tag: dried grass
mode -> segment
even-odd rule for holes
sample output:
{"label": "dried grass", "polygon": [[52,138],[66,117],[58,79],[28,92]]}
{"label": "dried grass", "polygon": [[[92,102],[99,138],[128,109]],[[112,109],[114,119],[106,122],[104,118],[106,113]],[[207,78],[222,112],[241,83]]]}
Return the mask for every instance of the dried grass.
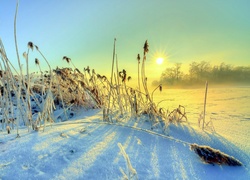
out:
{"label": "dried grass", "polygon": [[208,146],[202,146],[195,144],[191,144],[193,145],[190,145],[191,150],[192,150],[200,157],[202,161],[206,163],[211,164],[234,166],[242,166],[242,163],[238,160],[233,157],[226,154],[218,150],[212,148]]}

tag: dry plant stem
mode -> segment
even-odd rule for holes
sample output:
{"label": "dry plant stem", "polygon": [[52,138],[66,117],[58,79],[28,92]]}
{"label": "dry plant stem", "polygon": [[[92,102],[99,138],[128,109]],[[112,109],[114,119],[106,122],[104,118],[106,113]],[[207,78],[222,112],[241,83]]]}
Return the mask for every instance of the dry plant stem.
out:
{"label": "dry plant stem", "polygon": [[136,170],[132,167],[129,156],[127,155],[124,148],[121,143],[118,143],[118,146],[126,162],[127,168],[127,174],[122,171],[123,174],[126,174],[126,176],[129,180],[132,179],[136,179],[136,180],[138,179]]}
{"label": "dry plant stem", "polygon": [[2,42],[1,37],[0,40],[0,48],[1,52],[0,50],[1,58],[4,64],[6,61],[6,65],[8,69],[7,70],[11,72],[11,71],[8,64],[10,64],[12,68],[18,76],[19,74],[13,65],[8,59],[6,54],[5,49]]}
{"label": "dry plant stem", "polygon": [[138,90],[141,91],[140,86],[140,62],[139,53],[138,55]]}
{"label": "dry plant stem", "polygon": [[31,107],[30,96],[30,79],[28,61],[29,49],[28,47],[27,55],[25,59],[26,59],[26,63],[27,73],[26,78],[27,76],[26,85],[27,83],[26,88],[26,106],[28,107],[26,107],[28,127],[28,132],[29,130],[29,126],[31,125],[32,117]]}
{"label": "dry plant stem", "polygon": [[53,106],[54,108],[53,98],[51,90],[53,76],[51,67],[46,58],[43,54],[36,45],[36,48],[40,55],[43,57],[47,64],[49,68],[50,76],[50,80],[49,87],[46,94],[46,98],[44,104],[42,115],[41,117],[44,119],[44,125],[43,132],[45,129],[47,119],[49,119],[51,124],[52,116],[51,118],[51,113]]}
{"label": "dry plant stem", "polygon": [[142,76],[142,81],[145,91],[146,94],[148,99],[150,102],[151,103],[153,103],[150,97],[150,96],[147,86],[147,80],[145,71],[145,67],[146,55],[147,54],[149,50],[148,47],[148,43],[146,39],[143,49],[144,49],[144,53],[142,54],[144,54],[143,58],[142,67],[142,74],[143,78]]}
{"label": "dry plant stem", "polygon": [[[52,70],[50,65],[46,58],[41,51],[37,48],[36,48],[39,53],[44,59],[46,62],[48,66],[50,71],[49,70],[50,74],[50,78],[52,79]],[[50,79],[49,89],[51,90],[52,81]]]}
{"label": "dry plant stem", "polygon": [[143,71],[144,67],[144,60],[143,60],[141,68],[141,74],[142,84],[144,91],[146,99],[143,104],[144,107],[143,108],[145,109],[146,104],[148,100],[149,95],[147,94],[145,84],[145,80],[144,69]]}
{"label": "dry plant stem", "polygon": [[137,118],[138,114],[138,105],[137,100],[136,93],[134,93],[134,103],[133,103],[135,115]]}
{"label": "dry plant stem", "polygon": [[204,130],[205,121],[206,109],[207,93],[208,89],[208,83],[206,80],[205,88],[205,92],[204,105],[204,109],[203,114],[204,112],[203,119],[203,124],[202,129]]}
{"label": "dry plant stem", "polygon": [[19,0],[17,0],[16,3],[16,8],[14,20],[14,34],[15,44],[16,52],[18,63],[20,69],[20,73],[21,77],[23,77],[22,72],[21,64],[20,59],[17,42],[16,27],[17,16],[18,12]]}
{"label": "dry plant stem", "polygon": [[[2,128],[3,131],[4,129],[5,121],[4,123],[3,118],[1,122]],[[3,98],[0,93],[0,101],[1,99],[0,103],[1,107],[3,106],[2,101]],[[2,113],[2,109],[0,112]]]}
{"label": "dry plant stem", "polygon": [[114,73],[113,75],[114,71],[114,63],[115,59],[116,47],[116,37],[114,40],[113,53],[112,65],[111,78],[111,84],[113,83],[112,79],[113,81],[113,77]]}
{"label": "dry plant stem", "polygon": [[147,95],[145,84],[145,77],[144,70],[145,66],[144,68],[145,60],[145,54],[142,62],[141,73],[142,84],[144,89],[145,94]]}
{"label": "dry plant stem", "polygon": [[[111,90],[113,87],[113,81],[114,67],[115,55],[116,41],[116,37],[114,40],[113,53],[112,66],[111,75],[110,90],[108,97],[108,103],[107,116],[109,116],[110,114],[109,115],[110,111],[110,107],[111,95]],[[106,120],[110,121],[108,117],[107,117],[108,119]]]}
{"label": "dry plant stem", "polygon": [[132,117],[134,112],[132,111],[134,110],[133,105],[133,101],[132,101],[127,89],[128,89],[126,86],[126,82],[125,81],[123,82],[126,94],[126,96],[128,99],[130,105],[131,117]]}
{"label": "dry plant stem", "polygon": [[118,66],[118,60],[116,55],[116,64],[117,78],[117,83],[116,88],[118,96],[118,101],[121,113],[122,116],[123,114],[123,110],[121,98],[120,89],[119,73]]}
{"label": "dry plant stem", "polygon": [[119,109],[119,98],[117,90],[117,84],[116,73],[114,73],[114,92],[112,94],[113,98],[112,102],[112,106],[111,109],[115,109],[116,108],[116,104],[117,104]]}
{"label": "dry plant stem", "polygon": [[[147,113],[152,115],[154,113],[153,110],[153,102],[150,96],[147,86],[147,79],[145,75],[145,64],[146,58],[146,54],[144,51],[144,55],[142,63],[142,66],[141,75],[142,73],[141,77],[142,75],[141,79],[142,77],[142,82],[146,96],[146,102],[149,101],[149,107],[150,105],[149,110],[147,107],[147,111],[150,111]],[[146,106],[147,106],[147,104],[143,105]],[[154,117],[155,116],[151,117],[154,118]],[[154,120],[153,118],[152,120]]]}
{"label": "dry plant stem", "polygon": [[[45,82],[44,84],[44,76],[41,68],[40,63],[36,64],[38,65],[40,71],[42,84],[42,97],[44,94],[44,88],[45,90],[44,86]],[[43,98],[42,99],[43,101]]]}
{"label": "dry plant stem", "polygon": [[116,92],[115,93],[117,94],[113,94],[115,95],[113,96],[117,98],[114,98],[113,103],[113,107],[115,107],[115,103],[119,104],[118,105],[119,111],[120,109],[120,114],[123,115],[122,102],[121,101],[120,92],[120,88],[118,84],[119,78],[117,79],[116,73],[115,75],[114,73],[115,87]]}
{"label": "dry plant stem", "polygon": [[[137,100],[137,104],[138,110],[139,112],[139,108],[142,106],[146,106],[144,105],[146,104],[143,98],[144,95],[146,98],[146,94],[143,92],[136,89],[134,89],[135,93],[139,94],[138,95]],[[128,86],[127,85],[128,88],[133,89],[132,87]]]}
{"label": "dry plant stem", "polygon": [[[0,51],[1,57],[1,58],[3,62],[5,68],[5,72],[7,73],[8,78],[7,78],[9,83],[7,83],[9,88],[10,86],[8,85],[11,85],[16,95],[17,105],[20,112],[22,116],[22,119],[25,125],[25,122],[23,116],[24,112],[23,108],[21,108],[20,97],[21,89],[21,85],[22,79],[21,77],[10,61],[8,60],[2,41],[0,37],[0,47],[1,53]],[[14,70],[17,75],[18,78],[19,76],[18,82],[16,82],[17,80],[13,75],[12,71],[11,73],[11,69],[9,65],[9,63]],[[17,84],[18,84],[20,88],[16,89]],[[8,89],[8,90],[10,94],[10,89]],[[19,120],[18,118],[17,122]],[[3,71],[2,67],[1,68]]]}
{"label": "dry plant stem", "polygon": [[155,91],[159,88],[160,88],[161,84],[157,86],[153,91],[151,95],[152,99],[152,103],[153,101],[153,95]]}
{"label": "dry plant stem", "polygon": [[76,68],[76,67],[72,61],[73,60],[70,61],[74,68],[75,70]]}
{"label": "dry plant stem", "polygon": [[56,77],[57,81],[55,82],[57,82],[57,86],[60,98],[61,98],[63,110],[64,110],[64,114],[67,120],[68,120],[68,116],[67,115],[65,106],[63,98],[61,93],[59,81],[57,74]]}
{"label": "dry plant stem", "polygon": [[[138,92],[141,92],[141,90],[140,83],[141,85],[140,78],[140,57],[139,53],[137,57],[138,63]],[[140,100],[143,104],[143,99],[141,95],[141,93],[139,93],[138,96],[138,101],[140,98]]]}
{"label": "dry plant stem", "polygon": [[[3,72],[1,80],[3,85],[3,96],[1,100],[1,108],[2,106],[1,113],[3,114],[2,119],[2,128],[4,131],[4,124],[6,127],[8,118],[7,114],[9,101],[7,93],[8,92],[5,85],[6,79],[5,75]],[[0,62],[1,69],[2,71],[2,66]]]}
{"label": "dry plant stem", "polygon": [[151,100],[149,92],[147,86],[147,79],[145,75],[145,65],[146,57],[146,53],[144,53],[144,55],[142,63],[142,68],[141,72],[142,76],[141,74],[142,78],[141,76],[142,80],[142,82],[144,89],[146,95],[149,101],[152,103],[152,100]]}
{"label": "dry plant stem", "polygon": [[[11,97],[10,91],[11,92],[10,86],[11,86],[13,91],[15,92],[16,96],[17,105],[20,112],[22,116],[23,123],[25,124],[24,118],[23,117],[24,111],[22,107],[21,108],[20,97],[20,92],[17,90],[16,85],[17,87],[16,83],[17,83],[12,73],[8,64],[8,60],[6,60],[5,63],[7,64],[3,63],[6,70],[5,73],[6,71],[7,80],[5,80],[5,76],[4,74],[2,80],[3,84],[8,81],[7,86],[8,89],[4,91],[10,92],[9,93],[9,97]],[[20,78],[22,77],[18,76],[16,77],[20,77],[19,78],[18,82],[21,82]],[[2,69],[3,71],[2,66],[0,63],[1,69],[1,71]],[[5,99],[6,101],[8,97],[5,97]],[[20,83],[19,84],[20,86]]]}
{"label": "dry plant stem", "polygon": [[[17,57],[20,70],[20,78],[18,93],[20,96],[21,92],[21,84],[20,82],[23,81],[23,78],[21,65],[20,58],[18,50],[17,40],[16,29],[16,23],[18,11],[19,0],[17,0],[16,4],[16,8],[14,20],[14,35],[15,43],[16,53]],[[19,118],[17,118],[17,137],[19,137]],[[19,103],[20,103],[20,101],[20,99],[17,99],[18,103]],[[19,105],[20,108],[20,104]]]}
{"label": "dry plant stem", "polygon": [[84,69],[84,80],[87,86],[89,87],[89,81],[88,80],[86,71]]}
{"label": "dry plant stem", "polygon": [[[36,64],[38,65],[41,75],[41,80],[42,82],[41,83],[42,87],[41,85],[42,89],[41,95],[42,97],[41,96],[42,104],[43,106],[44,102],[44,98],[43,97],[45,93],[45,87],[44,76],[42,70],[40,66],[40,63]],[[41,110],[42,108],[41,106],[38,102],[40,101],[36,100],[38,105]],[[32,98],[36,99],[38,98],[35,98],[35,96]]]}
{"label": "dry plant stem", "polygon": [[[53,81],[52,71],[50,66],[47,60],[40,50],[39,50],[37,46],[35,46],[37,51],[38,51],[41,56],[43,57],[46,62],[48,66],[50,71],[50,75],[49,88],[47,89],[45,103],[43,100],[42,103],[43,107],[42,108],[42,115],[41,117],[44,121],[44,126],[46,123],[47,119],[49,119],[51,123],[52,116],[51,118],[51,114],[50,109],[53,105],[53,102],[51,102],[51,97],[52,99],[54,98],[50,96],[51,91],[52,79]],[[28,66],[28,54],[26,58],[27,62],[27,68]],[[28,91],[29,89],[29,79],[28,81]],[[45,129],[45,125],[44,127],[43,131]],[[43,94],[44,94],[43,90],[42,93]],[[30,41],[29,44],[31,43]],[[28,72],[28,67],[27,70]],[[28,92],[27,94],[29,94]],[[28,52],[29,54],[29,51]]]}

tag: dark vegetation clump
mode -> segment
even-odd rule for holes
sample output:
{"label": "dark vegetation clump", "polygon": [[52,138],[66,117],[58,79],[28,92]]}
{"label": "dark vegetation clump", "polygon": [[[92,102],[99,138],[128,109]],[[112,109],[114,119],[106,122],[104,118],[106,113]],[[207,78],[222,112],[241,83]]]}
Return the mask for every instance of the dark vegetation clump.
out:
{"label": "dark vegetation clump", "polygon": [[175,87],[199,87],[203,85],[204,81],[209,81],[213,85],[217,86],[226,85],[250,85],[250,66],[233,66],[229,64],[222,63],[219,65],[213,65],[205,60],[200,62],[193,62],[189,64],[189,68],[188,73],[182,72],[182,63],[177,63],[172,66],[174,67],[168,67],[163,71],[159,81],[156,81],[152,84],[156,85],[160,83],[164,85]]}
{"label": "dark vegetation clump", "polygon": [[226,154],[218,150],[212,148],[208,146],[202,146],[195,144],[191,144],[191,150],[193,150],[201,159],[203,161],[206,163],[214,165],[215,164],[221,165],[236,166],[242,166],[242,163],[238,160],[233,157]]}

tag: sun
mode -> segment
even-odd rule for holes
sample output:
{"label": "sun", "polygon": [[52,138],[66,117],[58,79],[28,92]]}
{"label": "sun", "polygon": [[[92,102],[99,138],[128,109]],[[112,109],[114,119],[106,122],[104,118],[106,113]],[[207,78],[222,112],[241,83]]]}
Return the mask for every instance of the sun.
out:
{"label": "sun", "polygon": [[159,65],[161,65],[163,63],[164,59],[165,58],[159,57],[156,59],[156,63]]}

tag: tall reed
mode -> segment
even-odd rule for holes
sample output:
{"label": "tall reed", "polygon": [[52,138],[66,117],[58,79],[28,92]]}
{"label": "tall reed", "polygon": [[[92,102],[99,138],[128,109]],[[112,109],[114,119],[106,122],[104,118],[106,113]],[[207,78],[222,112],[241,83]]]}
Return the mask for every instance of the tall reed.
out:
{"label": "tall reed", "polygon": [[111,91],[112,93],[111,89],[113,89],[113,84],[114,68],[115,57],[116,51],[116,38],[114,39],[113,52],[112,64],[111,77],[111,81],[110,90],[108,96],[108,105],[107,110],[104,108],[103,112],[105,112],[104,118],[105,116],[105,121],[111,121],[112,123],[112,119],[109,117],[111,117],[110,115],[110,111],[111,95]]}
{"label": "tall reed", "polygon": [[204,112],[203,117],[203,122],[202,129],[204,129],[206,114],[206,108],[207,96],[208,86],[208,82],[206,81],[205,87],[205,91],[204,104],[204,109],[203,114]]}

